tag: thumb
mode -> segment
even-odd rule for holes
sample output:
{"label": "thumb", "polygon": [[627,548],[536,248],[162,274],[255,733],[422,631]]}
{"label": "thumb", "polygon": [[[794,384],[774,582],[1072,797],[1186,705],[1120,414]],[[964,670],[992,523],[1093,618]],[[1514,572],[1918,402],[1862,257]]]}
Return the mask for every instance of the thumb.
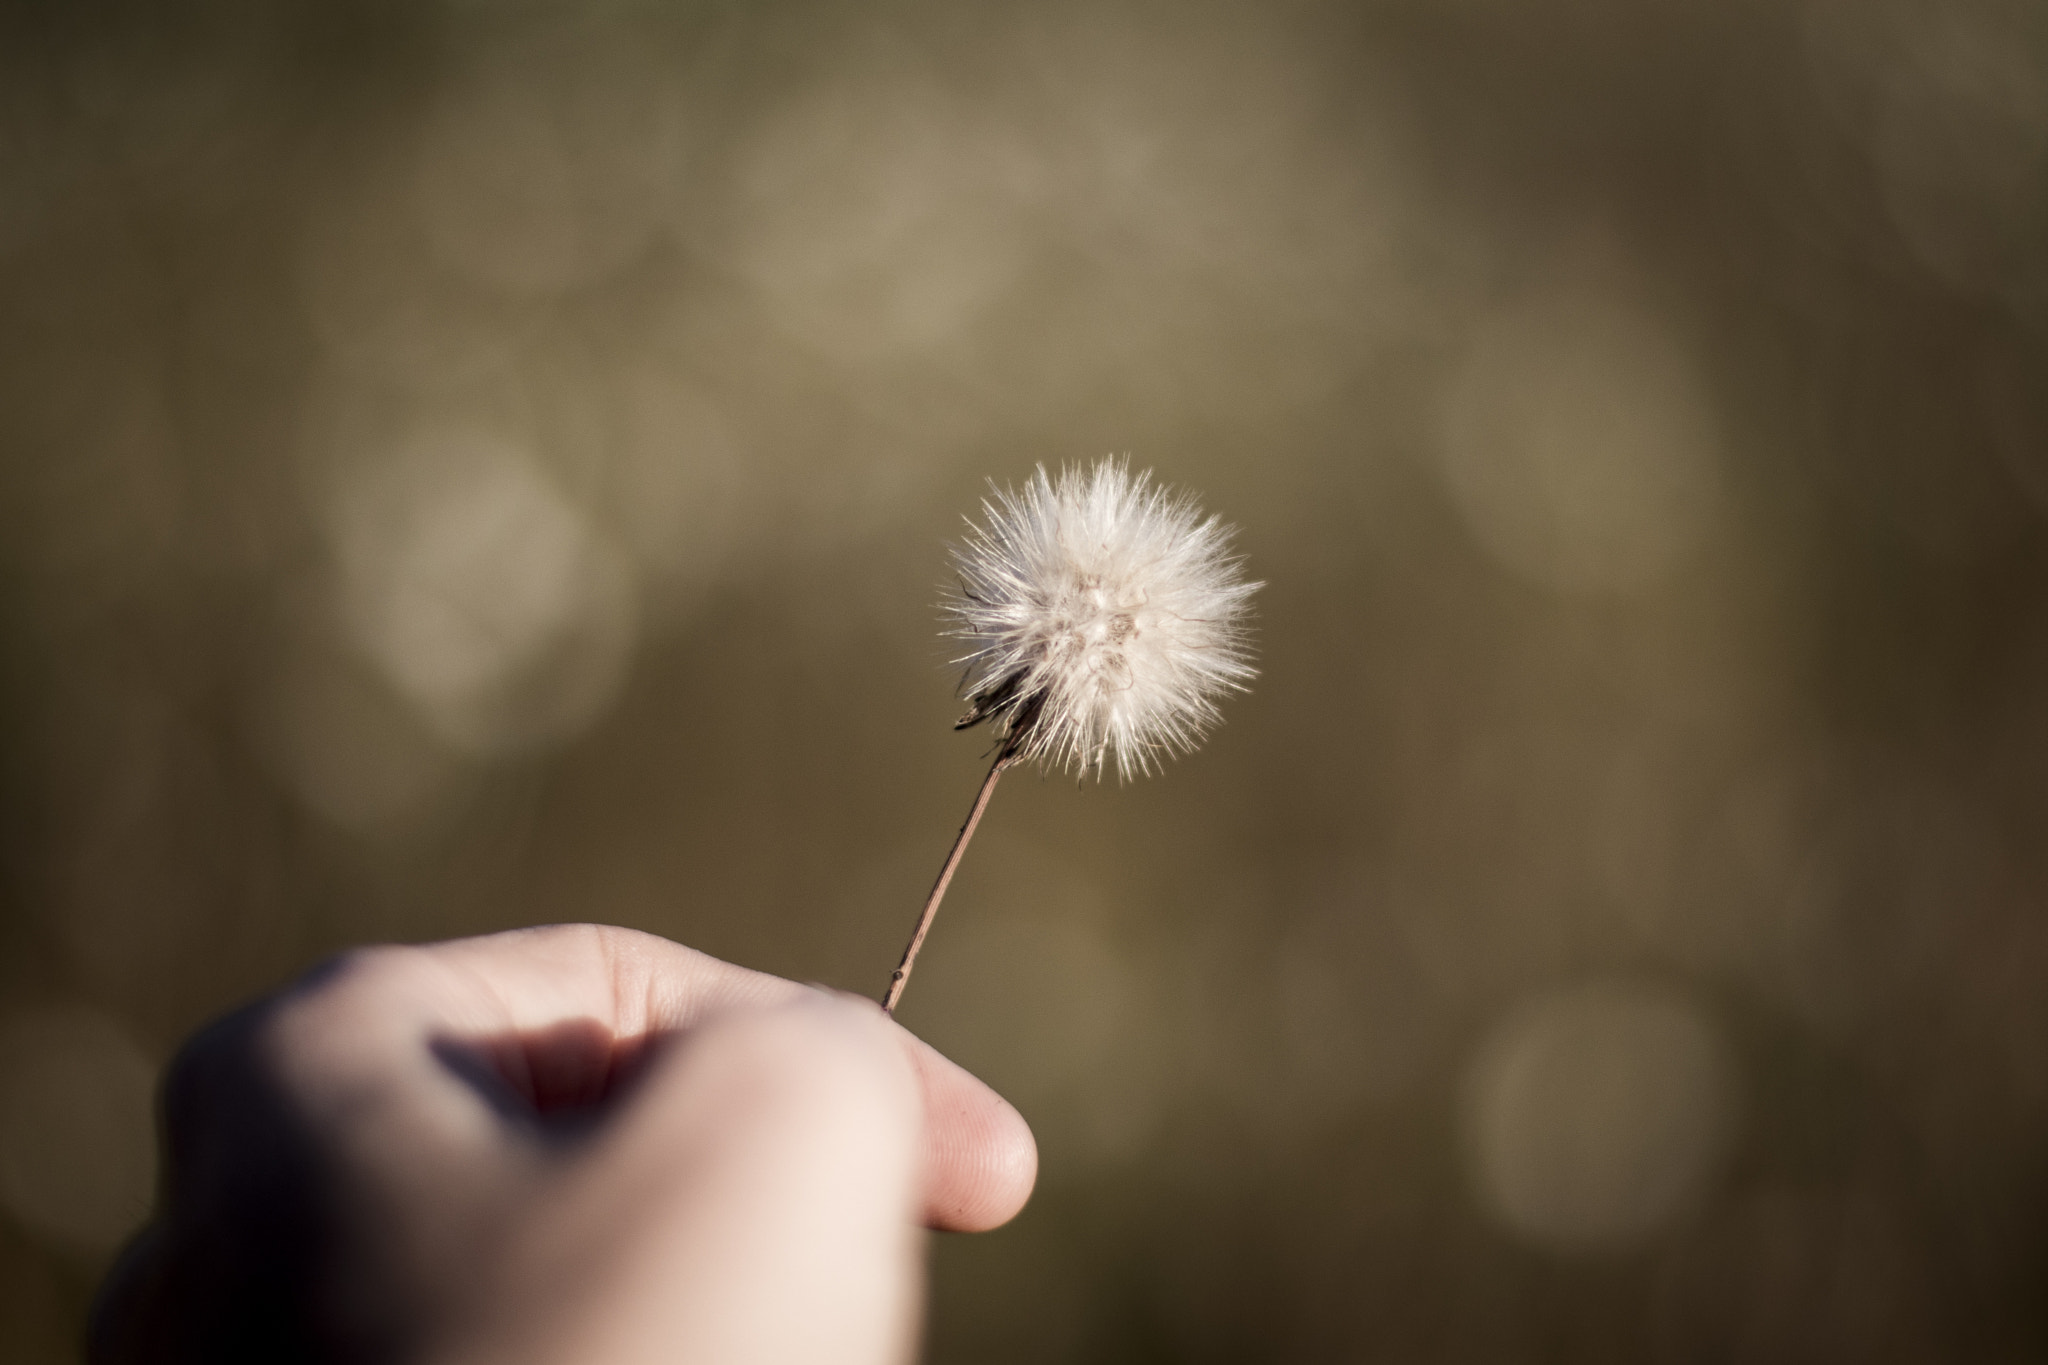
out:
{"label": "thumb", "polygon": [[916,1075],[890,1025],[872,1005],[813,992],[785,1005],[730,1013],[705,1022],[656,1065],[618,1120],[572,1158],[508,1249],[506,1272],[473,1323],[487,1336],[466,1359],[527,1362],[696,1360],[751,1363],[831,1361],[875,1365],[910,1359],[922,1297],[921,1106]]}

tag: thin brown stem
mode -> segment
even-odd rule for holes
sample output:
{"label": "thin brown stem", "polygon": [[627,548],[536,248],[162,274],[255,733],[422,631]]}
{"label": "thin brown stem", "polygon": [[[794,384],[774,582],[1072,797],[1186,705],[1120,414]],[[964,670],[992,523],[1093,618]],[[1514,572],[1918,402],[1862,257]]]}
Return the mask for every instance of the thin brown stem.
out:
{"label": "thin brown stem", "polygon": [[1006,744],[1000,748],[930,893],[914,932],[881,1002],[884,1012],[892,1016],[907,986],[908,979],[941,902],[1002,773],[1016,757],[1010,745]]}

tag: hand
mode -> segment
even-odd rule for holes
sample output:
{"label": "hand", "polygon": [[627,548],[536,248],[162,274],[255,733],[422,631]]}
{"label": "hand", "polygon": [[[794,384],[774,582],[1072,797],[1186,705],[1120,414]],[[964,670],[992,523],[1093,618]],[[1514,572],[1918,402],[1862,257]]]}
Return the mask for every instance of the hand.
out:
{"label": "hand", "polygon": [[356,951],[201,1033],[172,1066],[163,1094],[167,1167],[160,1213],[110,1278],[95,1316],[94,1363],[294,1361],[627,1365],[631,1361],[888,1363],[913,1352],[923,1283],[921,1226],[980,1231],[1008,1221],[1030,1195],[1037,1152],[1022,1118],[993,1092],[889,1020],[873,1005],[737,968],[647,934],[570,925],[411,948]]}

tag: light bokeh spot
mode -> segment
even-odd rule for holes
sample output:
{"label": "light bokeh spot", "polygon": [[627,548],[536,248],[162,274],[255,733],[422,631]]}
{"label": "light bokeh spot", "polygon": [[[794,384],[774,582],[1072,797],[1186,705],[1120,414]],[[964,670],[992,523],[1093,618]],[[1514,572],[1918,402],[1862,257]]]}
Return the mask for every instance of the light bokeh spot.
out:
{"label": "light bokeh spot", "polygon": [[1708,529],[1718,489],[1716,416],[1686,348],[1653,317],[1619,298],[1586,291],[1530,300],[1499,310],[1482,322],[1461,368],[1447,387],[1442,412],[1442,456],[1448,487],[1472,534],[1501,565],[1543,587],[1566,593],[1631,593],[1653,587],[1694,549]]}
{"label": "light bokeh spot", "polygon": [[417,150],[416,201],[424,233],[444,267],[480,285],[518,295],[546,295],[602,277],[631,261],[653,238],[666,205],[674,124],[659,95],[660,81],[625,49],[592,54],[546,46],[512,61],[487,62],[447,90],[425,128]]}
{"label": "light bokeh spot", "polygon": [[956,341],[1012,284],[1023,263],[1012,163],[1020,151],[969,120],[960,105],[917,81],[896,77],[877,87],[833,87],[810,91],[770,117],[741,152],[731,236],[718,250],[761,289],[782,322],[812,344],[849,361],[889,359]]}
{"label": "light bokeh spot", "polygon": [[277,681],[263,727],[265,745],[286,781],[306,805],[332,824],[363,833],[400,833],[418,826],[460,789],[465,765],[428,734],[399,698],[353,660],[311,656],[293,660]]}
{"label": "light bokeh spot", "polygon": [[349,470],[329,509],[343,622],[356,644],[439,737],[464,751],[486,754],[522,749],[566,738],[600,711],[621,676],[637,628],[631,579],[622,561],[582,514],[525,454],[479,429],[424,428],[389,460]]}
{"label": "light bokeh spot", "polygon": [[1715,1171],[1736,1120],[1735,1066],[1713,1020],[1683,995],[1649,984],[1609,981],[1542,995],[1500,1021],[1485,1038],[1465,1077],[1464,1126],[1471,1179],[1486,1209],[1517,1237],[1546,1248],[1570,1250],[1634,1246],[1666,1226],[1701,1194]]}
{"label": "light bokeh spot", "polygon": [[1873,4],[1829,0],[1804,9],[1810,61],[1837,120],[1869,161],[1884,209],[1903,246],[1932,272],[1958,288],[2012,294],[2038,292],[2047,281],[2037,244],[2048,227],[2048,72],[2042,66],[2038,7],[2011,0],[1894,0]]}
{"label": "light bokeh spot", "polygon": [[339,182],[313,213],[299,243],[297,285],[306,320],[329,355],[351,369],[412,390],[476,381],[507,363],[534,331],[540,316],[534,301],[479,287],[443,267],[391,165],[373,162],[358,178]]}

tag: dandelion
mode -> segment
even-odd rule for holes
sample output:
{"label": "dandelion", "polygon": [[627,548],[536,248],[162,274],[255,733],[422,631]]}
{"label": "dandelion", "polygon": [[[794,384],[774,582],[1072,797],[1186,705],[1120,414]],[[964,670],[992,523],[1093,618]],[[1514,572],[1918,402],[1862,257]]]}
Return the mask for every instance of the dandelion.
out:
{"label": "dandelion", "polygon": [[1230,546],[1231,528],[1201,513],[1190,497],[1153,484],[1149,472],[1132,476],[1120,460],[1105,459],[1088,470],[1065,469],[1055,481],[1042,467],[1020,490],[998,488],[953,554],[961,585],[944,606],[952,636],[966,642],[964,691],[969,705],[956,730],[990,722],[996,736],[994,760],[943,867],[882,1004],[893,1014],[934,915],[1002,772],[1019,761],[1101,777],[1112,760],[1121,780],[1153,772],[1166,758],[1191,752],[1220,719],[1217,702],[1253,678],[1244,622],[1256,583],[1246,582]]}

